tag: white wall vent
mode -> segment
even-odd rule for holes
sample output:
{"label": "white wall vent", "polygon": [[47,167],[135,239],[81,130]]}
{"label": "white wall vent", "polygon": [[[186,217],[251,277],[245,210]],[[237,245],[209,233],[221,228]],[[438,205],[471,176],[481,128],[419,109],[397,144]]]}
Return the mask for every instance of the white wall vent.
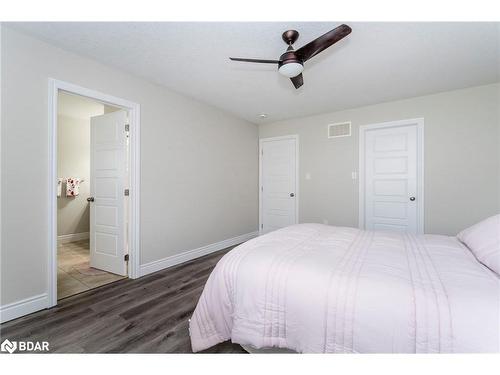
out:
{"label": "white wall vent", "polygon": [[342,123],[329,124],[328,126],[328,138],[333,138],[351,136],[351,122],[344,122]]}

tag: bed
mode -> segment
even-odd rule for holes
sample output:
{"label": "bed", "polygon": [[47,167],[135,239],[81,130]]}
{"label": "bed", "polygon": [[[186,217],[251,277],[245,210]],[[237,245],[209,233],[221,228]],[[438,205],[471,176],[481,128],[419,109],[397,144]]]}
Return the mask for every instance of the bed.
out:
{"label": "bed", "polygon": [[418,236],[393,232],[364,231],[355,228],[339,227],[317,224],[299,224],[275,231],[249,241],[233,249],[221,259],[209,277],[190,322],[190,332],[193,351],[201,351],[223,341],[230,340],[252,350],[266,350],[281,349],[302,353],[445,353],[500,352],[500,277],[478,261],[469,248],[455,237],[435,235]]}

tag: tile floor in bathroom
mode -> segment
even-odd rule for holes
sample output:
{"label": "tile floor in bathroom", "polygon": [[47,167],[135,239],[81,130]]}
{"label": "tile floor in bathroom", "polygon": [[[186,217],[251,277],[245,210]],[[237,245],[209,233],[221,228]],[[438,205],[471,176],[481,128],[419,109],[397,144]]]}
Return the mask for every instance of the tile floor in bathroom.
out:
{"label": "tile floor in bathroom", "polygon": [[125,278],[126,277],[89,267],[89,239],[85,240],[58,244],[58,278],[57,283],[58,295],[58,299],[60,299],[79,293]]}

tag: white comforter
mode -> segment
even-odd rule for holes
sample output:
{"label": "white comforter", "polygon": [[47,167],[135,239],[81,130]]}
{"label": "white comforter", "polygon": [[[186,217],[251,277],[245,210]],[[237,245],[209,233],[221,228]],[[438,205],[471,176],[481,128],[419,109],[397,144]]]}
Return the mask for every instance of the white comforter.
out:
{"label": "white comforter", "polygon": [[193,351],[200,351],[226,340],[256,348],[280,347],[307,353],[334,352],[349,352],[372,353],[498,352],[500,344],[499,323],[500,279],[476,260],[470,251],[454,237],[431,235],[417,236],[386,232],[361,231],[357,229],[316,224],[301,224],[285,228],[251,240],[235,248],[221,259],[209,278],[190,322],[190,332]]}

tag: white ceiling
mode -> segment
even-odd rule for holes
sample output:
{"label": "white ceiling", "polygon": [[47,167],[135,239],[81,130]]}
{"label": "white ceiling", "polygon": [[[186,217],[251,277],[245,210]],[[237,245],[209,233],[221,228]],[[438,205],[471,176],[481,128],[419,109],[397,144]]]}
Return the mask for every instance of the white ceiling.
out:
{"label": "white ceiling", "polygon": [[[300,33],[295,49],[337,26],[341,22],[315,23],[274,23],[13,23],[13,27],[66,49],[127,71],[230,112],[255,123],[263,123],[318,113],[327,112],[499,81],[500,51],[500,24],[490,23],[348,23],[353,29],[351,35],[312,59],[305,64],[304,86],[296,91],[289,80],[277,73],[277,68],[271,65],[230,62],[228,56],[275,59],[287,48],[280,35],[287,29],[297,29]],[[266,120],[257,118],[260,113],[269,114]]]}

